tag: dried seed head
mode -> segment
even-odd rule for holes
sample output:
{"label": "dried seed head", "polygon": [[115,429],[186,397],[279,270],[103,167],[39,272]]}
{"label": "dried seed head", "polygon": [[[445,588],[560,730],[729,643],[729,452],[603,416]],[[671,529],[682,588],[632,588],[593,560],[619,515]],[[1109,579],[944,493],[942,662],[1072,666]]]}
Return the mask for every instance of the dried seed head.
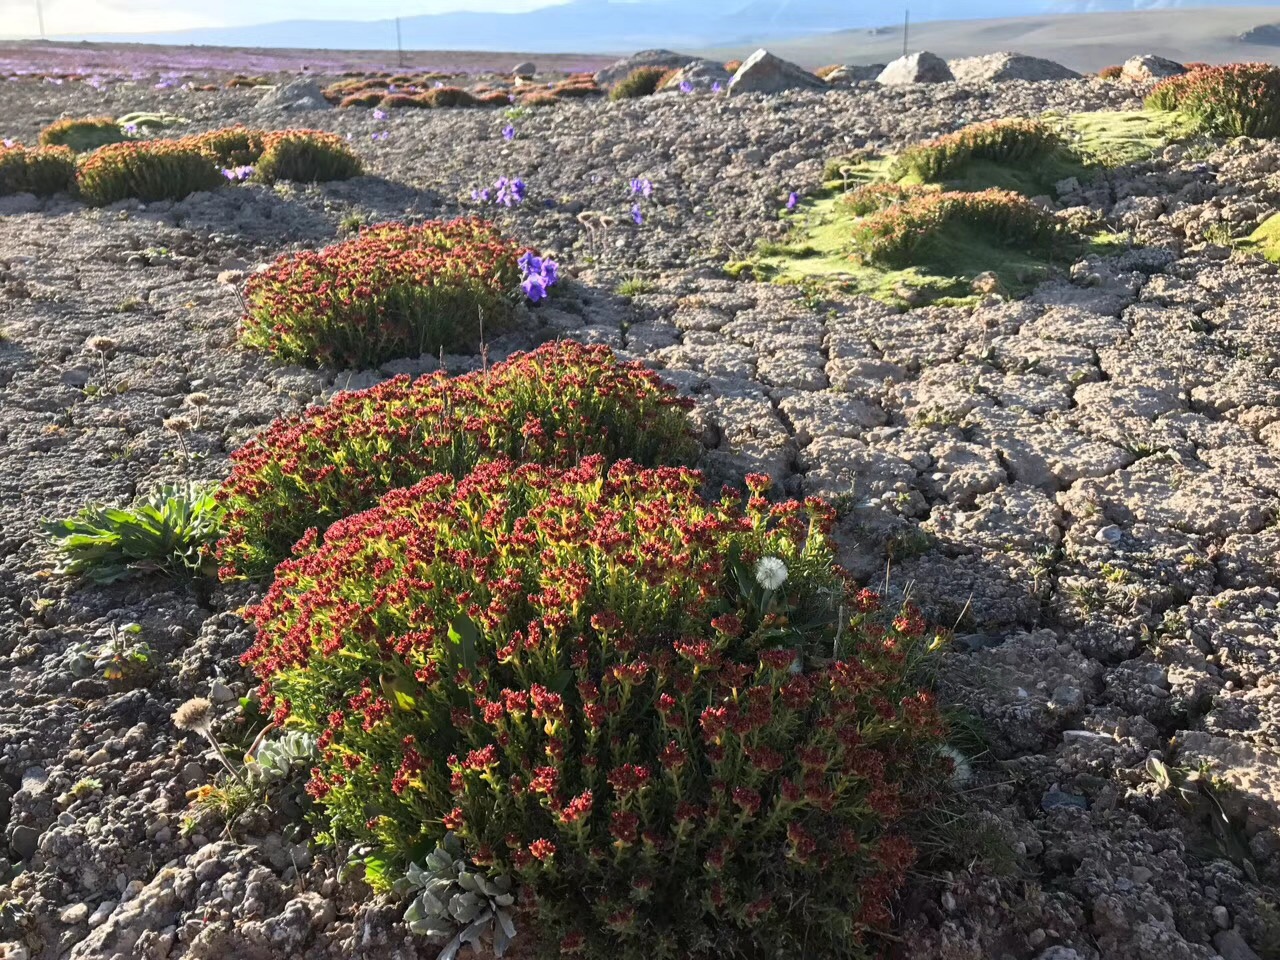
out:
{"label": "dried seed head", "polygon": [[207,405],[210,400],[209,394],[200,392],[190,394],[185,398],[185,402],[190,406],[198,408]]}
{"label": "dried seed head", "polygon": [[116,341],[108,337],[102,336],[94,336],[87,341],[85,346],[89,350],[105,354],[114,351],[118,345]]}
{"label": "dried seed head", "polygon": [[172,721],[179,730],[200,732],[205,735],[209,732],[212,720],[211,712],[213,706],[207,698],[192,698],[182,704],[172,715]]}
{"label": "dried seed head", "polygon": [[192,423],[188,418],[180,416],[175,416],[163,420],[163,427],[176,433],[183,433],[192,429]]}

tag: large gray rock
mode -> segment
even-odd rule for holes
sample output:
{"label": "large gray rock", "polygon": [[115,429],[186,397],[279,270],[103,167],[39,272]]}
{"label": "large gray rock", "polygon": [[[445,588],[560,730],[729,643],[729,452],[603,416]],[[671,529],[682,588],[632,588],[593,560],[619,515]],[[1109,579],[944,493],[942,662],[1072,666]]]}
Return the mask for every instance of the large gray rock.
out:
{"label": "large gray rock", "polygon": [[514,66],[511,72],[514,77],[523,78],[533,77],[537,71],[536,63],[529,61],[524,61]]}
{"label": "large gray rock", "polygon": [[720,62],[702,59],[698,59],[677,71],[663,86],[662,90],[677,90],[687,83],[696,91],[710,91],[718,84],[722,88],[728,87],[731,76]]}
{"label": "large gray rock", "polygon": [[596,84],[602,87],[609,87],[628,76],[637,69],[648,67],[661,67],[665,69],[680,69],[696,59],[692,56],[677,53],[667,50],[646,50],[620,60],[596,73],[594,77]]}
{"label": "large gray rock", "polygon": [[752,92],[775,93],[790,89],[823,89],[826,85],[821,79],[804,68],[775,56],[763,48],[758,50],[745,60],[731,79],[729,90],[731,94]]}
{"label": "large gray rock", "polygon": [[845,86],[857,82],[875,81],[885,68],[886,64],[873,64],[869,65],[841,65],[829,73],[823,78],[829,86]]}
{"label": "large gray rock", "polygon": [[1136,82],[1144,82],[1183,74],[1188,71],[1181,63],[1157,56],[1148,54],[1135,56],[1126,61],[1122,66],[1121,79]]}
{"label": "large gray rock", "polygon": [[1034,81],[1048,81],[1080,78],[1080,74],[1054,61],[1008,52],[999,52],[994,54],[964,58],[951,61],[948,65],[953,76],[959,83],[978,84],[1013,80]]}
{"label": "large gray rock", "polygon": [[332,106],[325,100],[321,88],[314,80],[299,78],[284,84],[271,88],[258,102],[259,108],[267,110],[297,111],[328,109]]}
{"label": "large gray rock", "polygon": [[876,79],[880,84],[897,85],[913,83],[934,83],[951,81],[955,79],[947,63],[939,57],[927,51],[923,51],[899,58],[888,64],[881,72]]}

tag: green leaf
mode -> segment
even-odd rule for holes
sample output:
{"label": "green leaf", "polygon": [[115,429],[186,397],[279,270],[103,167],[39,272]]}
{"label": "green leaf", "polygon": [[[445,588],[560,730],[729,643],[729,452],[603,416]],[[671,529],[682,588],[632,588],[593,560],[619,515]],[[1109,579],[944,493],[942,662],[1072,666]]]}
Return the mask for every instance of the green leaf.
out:
{"label": "green leaf", "polygon": [[465,614],[460,613],[450,625],[448,635],[453,645],[458,662],[469,671],[474,669],[477,662],[477,651],[478,633],[474,625]]}

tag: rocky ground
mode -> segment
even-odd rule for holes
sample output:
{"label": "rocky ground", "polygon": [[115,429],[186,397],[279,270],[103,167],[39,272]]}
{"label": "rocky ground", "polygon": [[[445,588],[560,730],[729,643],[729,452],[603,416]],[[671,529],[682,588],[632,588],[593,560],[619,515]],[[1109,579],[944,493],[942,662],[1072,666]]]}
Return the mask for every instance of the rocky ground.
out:
{"label": "rocky ground", "polygon": [[[223,476],[229,451],[270,420],[343,387],[434,367],[430,359],[344,373],[278,367],[236,346],[237,290],[218,275],[336,238],[344,219],[449,216],[473,209],[471,190],[513,175],[530,185],[524,205],[491,211],[520,239],[556,254],[575,281],[491,351],[495,356],[561,335],[605,344],[650,363],[697,400],[712,471],[767,470],[794,492],[830,495],[841,506],[845,559],[860,577],[905,590],[958,636],[940,671],[940,686],[979,731],[963,815],[903,901],[900,955],[944,960],[1271,960],[1280,955],[1280,689],[1280,527],[1280,274],[1204,239],[1243,234],[1280,205],[1280,144],[1173,147],[1151,165],[1117,172],[1061,202],[1091,208],[1141,244],[1121,255],[1071,264],[1023,301],[895,312],[873,301],[726,278],[721,266],[781,230],[777,213],[788,193],[816,187],[825,157],[863,146],[893,148],[975,120],[1043,111],[1137,107],[1134,87],[1075,80],[968,88],[948,84],[735,97],[672,94],[629,103],[577,102],[528,112],[504,141],[502,113],[483,111],[311,111],[304,124],[350,134],[371,175],[327,186],[237,187],[176,202],[91,209],[69,200],[0,199],[0,828],[18,872],[0,891],[0,958],[432,958],[397,920],[403,909],[340,879],[337,852],[295,841],[266,810],[229,833],[210,820],[187,821],[187,792],[215,774],[215,758],[168,721],[184,698],[207,694],[227,716],[252,684],[236,663],[249,638],[236,612],[253,594],[245,585],[194,592],[157,578],[93,588],[51,576],[36,522],[98,500],[118,504],[165,481]],[[6,83],[0,134],[26,141],[56,116],[169,110],[202,129],[238,120],[269,126],[298,125],[299,117],[257,108],[259,93],[23,82]],[[154,652],[148,671],[121,684],[72,668],[131,620]],[[206,393],[187,459],[161,422]],[[653,181],[640,226],[631,220],[630,178]],[[104,370],[85,342],[96,335],[117,341]]]}

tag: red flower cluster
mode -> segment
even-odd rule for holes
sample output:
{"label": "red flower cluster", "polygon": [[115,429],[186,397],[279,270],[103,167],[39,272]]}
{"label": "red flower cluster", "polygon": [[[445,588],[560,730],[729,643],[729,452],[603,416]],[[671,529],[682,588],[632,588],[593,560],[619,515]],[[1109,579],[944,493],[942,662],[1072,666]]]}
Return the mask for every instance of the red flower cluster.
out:
{"label": "red flower cluster", "polygon": [[[732,954],[806,949],[819,955],[848,956],[861,948],[866,927],[879,925],[913,855],[898,826],[946,773],[935,749],[942,725],[932,700],[912,683],[908,668],[919,615],[880,610],[870,595],[844,594],[826,534],[832,512],[819,502],[770,504],[757,477],[755,496],[703,501],[697,472],[673,468],[646,469],[591,457],[568,469],[488,461],[460,481],[434,475],[331,527],[323,543],[281,564],[267,597],[250,611],[259,635],[243,660],[260,674],[266,709],[286,710],[290,724],[324,734],[311,789],[339,829],[392,855],[427,847],[450,829],[496,873],[514,872],[538,905],[542,934],[597,959],[657,943],[665,955],[684,956],[713,941]],[[751,571],[766,556],[787,567],[786,591],[764,591]],[[837,625],[837,610],[857,607],[851,621]]]}
{"label": "red flower cluster", "polygon": [[244,289],[247,308],[241,331],[241,340],[283,361],[367,368],[395,358],[447,351],[475,350],[483,335],[499,334],[509,324],[521,275],[517,261],[522,249],[502,235],[494,224],[476,218],[451,221],[430,221],[416,226],[388,223],[368,228],[357,237],[323,249],[282,256],[270,268],[253,276]]}
{"label": "red flower cluster", "polygon": [[[607,348],[559,341],[477,373],[451,378],[439,373],[412,381],[403,376],[363,391],[337,394],[327,406],[280,420],[232,455],[233,469],[216,496],[227,509],[224,537],[216,549],[226,577],[264,571],[282,559],[305,532],[366,509],[388,490],[408,486],[434,473],[462,476],[483,459],[506,456],[564,466],[596,452],[612,459],[630,458],[645,465],[688,462],[696,451],[684,402],[640,363],[623,363]],[[622,621],[608,611],[599,612],[601,629],[619,630]],[[402,644],[431,643],[431,637],[402,636]]]}

